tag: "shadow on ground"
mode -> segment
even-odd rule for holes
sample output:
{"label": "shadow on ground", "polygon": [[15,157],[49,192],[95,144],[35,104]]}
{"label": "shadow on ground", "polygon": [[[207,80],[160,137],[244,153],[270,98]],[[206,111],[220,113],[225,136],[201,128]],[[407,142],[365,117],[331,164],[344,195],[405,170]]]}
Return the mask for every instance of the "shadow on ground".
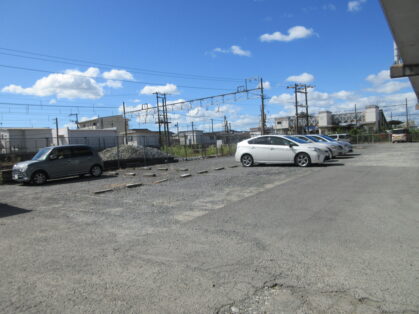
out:
{"label": "shadow on ground", "polygon": [[22,214],[27,213],[33,211],[16,207],[7,204],[1,203],[0,204],[0,218],[4,218],[10,216]]}
{"label": "shadow on ground", "polygon": [[21,186],[32,187],[42,187],[47,186],[58,185],[69,184],[86,182],[100,180],[104,180],[116,177],[112,175],[103,175],[99,177],[86,176],[80,177],[79,176],[56,179],[50,180],[45,183],[46,184],[40,185],[29,184],[27,183],[21,184]]}

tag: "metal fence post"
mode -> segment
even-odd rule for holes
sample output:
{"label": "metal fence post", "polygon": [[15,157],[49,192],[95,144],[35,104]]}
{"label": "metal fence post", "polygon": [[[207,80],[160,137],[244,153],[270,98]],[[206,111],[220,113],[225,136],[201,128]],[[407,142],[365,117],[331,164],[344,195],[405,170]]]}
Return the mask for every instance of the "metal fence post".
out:
{"label": "metal fence post", "polygon": [[186,139],[187,141],[186,135],[185,133],[184,138],[184,146],[185,160],[187,160],[187,150],[186,143],[187,145]]}
{"label": "metal fence post", "polygon": [[146,151],[146,138],[147,137],[143,136],[143,152],[144,166],[148,165],[147,164]]}
{"label": "metal fence post", "polygon": [[116,135],[117,149],[117,166],[119,170],[120,168],[120,154],[119,139],[118,135]]}

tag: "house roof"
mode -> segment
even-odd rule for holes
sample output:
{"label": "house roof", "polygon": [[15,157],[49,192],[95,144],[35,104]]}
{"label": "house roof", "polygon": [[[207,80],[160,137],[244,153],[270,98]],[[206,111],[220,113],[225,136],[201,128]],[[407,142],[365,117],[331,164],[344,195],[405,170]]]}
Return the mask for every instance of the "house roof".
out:
{"label": "house roof", "polygon": [[83,123],[96,121],[102,119],[106,119],[118,117],[122,118],[124,116],[120,115],[114,115],[112,116],[100,117],[93,119],[81,121],[78,122],[78,124],[82,124]]}
{"label": "house roof", "polygon": [[131,134],[135,133],[150,134],[158,134],[158,132],[156,131],[152,131],[148,129],[130,129],[126,131],[128,132],[127,133]]}

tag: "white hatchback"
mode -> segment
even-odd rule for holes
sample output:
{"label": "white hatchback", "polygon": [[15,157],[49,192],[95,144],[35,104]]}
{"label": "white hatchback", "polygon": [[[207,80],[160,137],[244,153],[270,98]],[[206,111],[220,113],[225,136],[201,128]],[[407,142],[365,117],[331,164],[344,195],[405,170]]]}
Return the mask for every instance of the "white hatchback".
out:
{"label": "white hatchback", "polygon": [[308,143],[300,143],[280,135],[267,135],[265,136],[260,136],[245,140],[237,144],[237,148],[235,158],[237,162],[241,162],[244,167],[249,167],[255,164],[263,163],[264,164],[294,164],[301,167],[306,167],[312,164],[320,164],[324,162],[326,157],[325,151],[313,146]]}

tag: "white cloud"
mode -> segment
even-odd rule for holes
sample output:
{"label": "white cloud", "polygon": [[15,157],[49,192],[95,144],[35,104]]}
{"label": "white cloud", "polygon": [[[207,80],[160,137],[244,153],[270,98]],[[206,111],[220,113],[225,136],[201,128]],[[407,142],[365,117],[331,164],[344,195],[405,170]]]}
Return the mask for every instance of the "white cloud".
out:
{"label": "white cloud", "polygon": [[383,70],[376,74],[371,74],[366,77],[366,80],[371,83],[374,87],[366,89],[368,91],[373,92],[390,94],[391,93],[397,92],[403,89],[407,88],[411,86],[409,82],[405,79],[390,79],[390,70]]}
{"label": "white cloud", "polygon": [[336,98],[339,99],[347,100],[353,98],[355,93],[343,90],[342,91],[336,92],[332,94],[331,95]]}
{"label": "white cloud", "polygon": [[113,88],[120,88],[122,87],[122,83],[121,81],[107,80],[106,82],[101,85],[104,86],[105,86]]}
{"label": "white cloud", "polygon": [[251,56],[251,52],[248,50],[243,50],[240,46],[234,45],[230,47],[231,52],[235,55],[244,56],[250,57]]}
{"label": "white cloud", "polygon": [[70,122],[65,124],[64,123],[63,128],[76,129],[77,127],[76,123],[72,122]]}
{"label": "white cloud", "polygon": [[134,80],[133,75],[129,72],[125,70],[112,69],[111,71],[105,72],[102,74],[103,78],[107,79],[108,80]]}
{"label": "white cloud", "polygon": [[367,76],[366,80],[370,82],[375,85],[381,84],[388,80],[390,80],[390,71],[388,70],[383,70],[376,74],[371,74]]}
{"label": "white cloud", "polygon": [[312,36],[314,33],[313,29],[309,29],[303,26],[295,26],[288,29],[288,34],[282,34],[282,33],[278,31],[271,34],[266,33],[266,34],[261,35],[259,39],[263,42],[269,42],[276,41],[289,42],[298,39],[306,38]]}
{"label": "white cloud", "polygon": [[[271,83],[268,81],[263,81],[263,88],[266,89],[271,89]],[[260,85],[260,81],[257,86],[257,88],[260,88],[261,84]]]}
{"label": "white cloud", "polygon": [[176,85],[174,84],[167,83],[166,85],[156,86],[147,85],[139,92],[142,94],[147,95],[151,95],[157,92],[159,93],[166,94],[179,94],[179,92]]}
{"label": "white cloud", "polygon": [[361,9],[362,4],[366,2],[366,0],[356,0],[354,1],[349,1],[348,4],[347,8],[349,12],[353,12],[360,11]]}
{"label": "white cloud", "polygon": [[84,72],[81,72],[77,70],[67,70],[63,73],[57,73],[51,74],[36,81],[32,87],[25,88],[21,86],[12,84],[7,86],[2,89],[2,92],[45,97],[43,96],[54,96],[58,98],[64,98],[73,99],[77,98],[88,99],[94,99],[101,98],[104,94],[103,88],[94,78],[98,76],[100,72],[99,69],[91,67]]}
{"label": "white cloud", "polygon": [[286,80],[286,81],[300,83],[308,83],[313,81],[314,80],[314,76],[311,74],[305,72],[299,75],[289,76]]}
{"label": "white cloud", "polygon": [[322,7],[323,10],[328,11],[334,11],[336,10],[336,6],[334,4],[330,3],[328,4],[324,4]]}
{"label": "white cloud", "polygon": [[183,108],[185,108],[187,104],[185,99],[176,99],[178,100],[167,101],[168,110],[183,110]]}
{"label": "white cloud", "polygon": [[55,99],[51,99],[49,102],[49,104],[56,104],[57,102],[57,100]]}
{"label": "white cloud", "polygon": [[240,47],[241,46],[236,45],[232,45],[231,47],[227,49],[219,48],[215,48],[210,52],[209,53],[212,57],[216,57],[217,54],[231,54],[241,56],[251,57],[251,53],[249,50],[245,50]]}

